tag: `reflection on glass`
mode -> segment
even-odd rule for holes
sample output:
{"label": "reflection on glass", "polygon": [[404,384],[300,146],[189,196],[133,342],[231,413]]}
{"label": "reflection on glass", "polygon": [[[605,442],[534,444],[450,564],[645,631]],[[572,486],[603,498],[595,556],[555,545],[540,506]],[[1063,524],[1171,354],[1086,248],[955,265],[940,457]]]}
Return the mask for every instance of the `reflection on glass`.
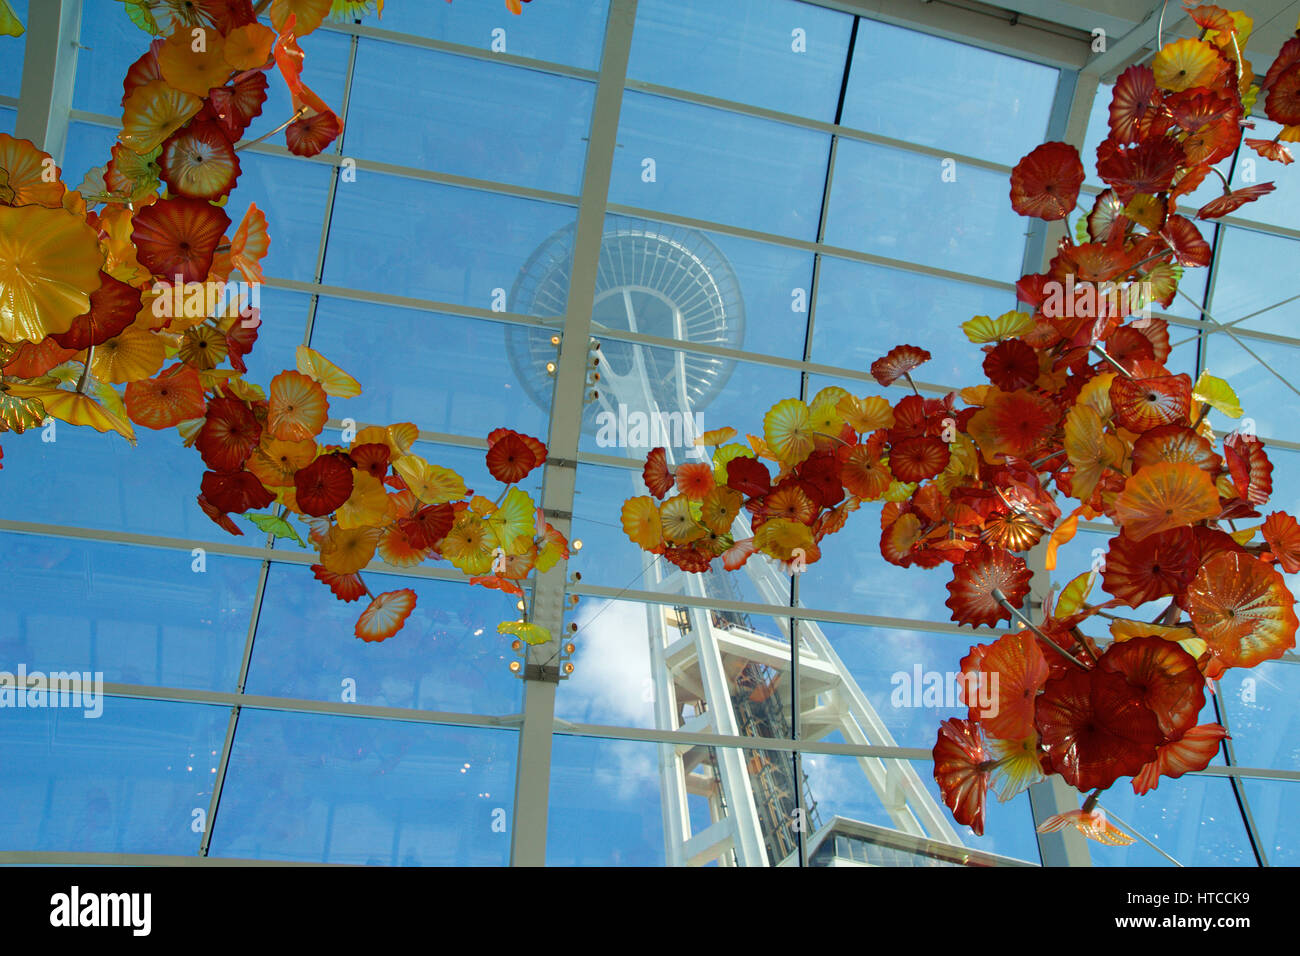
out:
{"label": "reflection on glass", "polygon": [[79,709],[8,709],[4,712],[3,758],[7,768],[4,790],[5,810],[0,815],[0,846],[7,850],[195,855],[202,837],[192,829],[198,810],[207,813],[229,717],[226,707],[114,698],[106,698],[100,718],[85,719]]}
{"label": "reflection on glass", "polygon": [[456,727],[345,717],[243,709],[209,847],[212,856],[391,866],[502,866],[508,862],[517,740],[515,731]]}
{"label": "reflection on glass", "polygon": [[1042,142],[1054,96],[1058,70],[905,28],[865,19],[860,22],[842,121],[844,125],[923,145],[950,148],[962,153],[1011,165]]}
{"label": "reflection on glass", "polygon": [[168,551],[59,538],[4,534],[0,536],[0,578],[6,582],[5,610],[0,617],[0,669],[10,670],[24,662],[29,670],[65,670],[102,672],[104,681],[231,691],[236,684],[252,611],[259,568],[255,561],[207,554],[199,574],[190,551]]}
{"label": "reflection on glass", "polygon": [[728,0],[639,0],[628,74],[630,78],[829,122],[834,122],[852,22],[849,15],[790,0],[747,0],[742,17]]}

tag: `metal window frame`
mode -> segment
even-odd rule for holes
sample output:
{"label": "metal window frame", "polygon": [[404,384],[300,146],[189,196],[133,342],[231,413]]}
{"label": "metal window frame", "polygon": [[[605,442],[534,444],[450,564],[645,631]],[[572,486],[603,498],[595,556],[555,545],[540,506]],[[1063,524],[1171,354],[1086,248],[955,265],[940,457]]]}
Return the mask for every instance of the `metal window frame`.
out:
{"label": "metal window frame", "polygon": [[[639,216],[811,252],[815,270],[823,255],[1009,291],[1008,283],[692,218],[608,203],[608,186],[619,107],[626,91],[649,94],[830,134],[833,139],[825,202],[834,176],[834,145],[843,137],[928,156],[953,157],[974,167],[1005,173],[1005,165],[734,102],[628,79],[625,72],[634,28],[636,0],[611,0],[600,70],[594,71],[359,25],[327,24],[322,28],[352,35],[345,93],[346,109],[359,37],[395,43],[597,83],[583,191],[579,197],[357,158],[357,169],[577,207],[581,251],[571,281],[579,294],[593,269],[605,213]],[[199,862],[207,851],[240,707],[249,707],[521,730],[511,861],[518,865],[544,864],[550,740],[554,733],[610,739],[680,742],[813,753],[928,760],[928,750],[811,743],[568,723],[554,719],[554,686],[528,681],[522,715],[469,715],[258,697],[242,694],[270,563],[307,563],[311,557],[272,549],[199,543],[213,552],[263,561],[237,690],[234,694],[113,684],[108,696],[220,703],[233,709],[199,858],[154,856],[145,854],[0,853],[0,862]],[[1010,41],[1016,27],[965,29],[979,13],[949,2],[918,7],[902,0],[813,0],[817,4],[1060,68],[1062,80],[1048,129],[1068,141],[1081,143],[1098,81],[1117,72],[1150,45],[1156,29],[1154,13],[1098,56],[1080,58],[1055,32],[1022,23],[1019,43]],[[0,96],[0,105],[18,107],[16,135],[34,139],[60,160],[71,120],[115,127],[114,118],[71,109],[77,44],[60,39],[78,35],[81,0],[48,0],[31,11],[21,99]],[[551,413],[552,449],[573,447],[561,460],[628,468],[637,464],[614,456],[577,453],[576,429],[560,413],[583,395],[588,313],[573,296],[562,327],[578,344],[561,347],[560,373]],[[335,168],[325,215],[314,283],[274,280],[267,284],[312,295],[303,338],[309,342],[316,303],[322,294],[500,322],[553,326],[553,321],[323,285],[321,278],[343,140],[331,155],[312,159]],[[959,635],[951,624],[741,602],[709,602],[774,616]],[[810,374],[868,381],[861,371],[812,363],[806,341],[803,361],[728,349],[714,349],[629,333],[612,337],[649,346],[713,352],[730,358],[798,370],[805,385]],[[0,530],[142,546],[193,548],[194,541],[0,520]],[[539,582],[534,601],[574,594],[651,602],[663,595],[586,585],[566,588],[562,574]],[[574,468],[549,467],[543,495],[548,507],[573,502]],[[1203,775],[1299,781],[1300,772],[1278,769],[1211,766]],[[1300,230],[1226,216],[1222,223],[1285,238],[1300,239]],[[483,447],[481,438],[422,432],[421,439],[465,447]],[[1300,339],[1236,329],[1238,335],[1265,342],[1300,347]],[[1049,232],[1029,235],[1025,262],[1045,254]],[[404,573],[439,580],[464,582],[458,573],[429,568]],[[1040,836],[1044,862],[1077,862],[1077,854],[1047,850]],[[1060,795],[1037,799],[1031,794],[1036,820],[1042,805],[1060,806]],[[261,143],[250,151],[288,157],[284,148]],[[815,272],[808,305],[810,331],[818,294]],[[1300,442],[1270,440],[1271,444],[1300,450]],[[214,865],[278,862],[209,860]],[[1193,326],[1201,324],[1170,316],[1171,325]],[[1024,27],[1042,34],[1026,45]],[[942,385],[926,383],[927,391],[947,391]]]}

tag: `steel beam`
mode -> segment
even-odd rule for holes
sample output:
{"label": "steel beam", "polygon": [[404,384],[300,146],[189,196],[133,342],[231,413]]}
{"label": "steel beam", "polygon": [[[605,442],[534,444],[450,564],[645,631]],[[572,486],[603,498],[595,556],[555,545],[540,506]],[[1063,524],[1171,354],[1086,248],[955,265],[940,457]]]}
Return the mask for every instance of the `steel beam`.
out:
{"label": "steel beam", "polygon": [[29,6],[21,90],[15,129],[16,138],[29,140],[50,154],[58,165],[62,164],[75,79],[81,14],[81,0],[38,0]]}

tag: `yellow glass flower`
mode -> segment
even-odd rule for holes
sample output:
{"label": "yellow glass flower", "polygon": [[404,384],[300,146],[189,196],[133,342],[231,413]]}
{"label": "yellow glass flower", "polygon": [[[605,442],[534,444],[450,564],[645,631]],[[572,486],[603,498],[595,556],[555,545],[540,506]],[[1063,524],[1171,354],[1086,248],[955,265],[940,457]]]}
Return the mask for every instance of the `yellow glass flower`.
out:
{"label": "yellow glass flower", "polygon": [[442,555],[466,575],[485,575],[491,568],[493,561],[494,540],[486,524],[477,516],[467,512],[459,515],[452,528],[442,541]]}
{"label": "yellow glass flower", "polygon": [[782,465],[794,466],[806,459],[813,449],[813,427],[810,409],[802,400],[790,398],[779,402],[770,409],[764,418],[764,438],[766,446]]}
{"label": "yellow glass flower", "polygon": [[690,500],[684,496],[678,495],[664,501],[660,507],[660,519],[665,537],[672,543],[683,545],[696,540],[705,534],[705,529],[698,523],[697,516]]}
{"label": "yellow glass flower", "polygon": [[353,492],[335,514],[340,528],[347,529],[382,525],[388,520],[388,498],[383,484],[369,472],[353,468]]}
{"label": "yellow glass flower", "polygon": [[1199,86],[1211,87],[1219,76],[1225,63],[1212,45],[1196,39],[1180,39],[1164,46],[1153,58],[1152,65],[1158,87],[1169,91],[1176,92]]}
{"label": "yellow glass flower", "polygon": [[466,486],[460,476],[450,469],[432,465],[418,455],[407,455],[397,458],[393,463],[393,469],[406,483],[415,496],[427,504],[447,503],[462,498],[467,492]]}
{"label": "yellow glass flower", "polygon": [[344,529],[335,524],[326,535],[321,547],[321,563],[327,569],[341,575],[353,574],[360,571],[373,559],[381,533],[381,529],[370,527]]}
{"label": "yellow glass flower", "polygon": [[656,551],[664,546],[664,538],[660,512],[657,502],[649,496],[638,496],[625,501],[622,508],[621,519],[623,529],[631,541],[647,551]]}
{"label": "yellow glass flower", "polygon": [[67,332],[75,319],[90,310],[89,295],[100,287],[100,267],[103,261],[95,233],[85,222],[62,210],[33,205],[18,208],[0,207],[0,337],[11,343],[42,341],[48,334]]}
{"label": "yellow glass flower", "polygon": [[118,336],[95,347],[91,366],[93,374],[100,380],[115,383],[139,381],[150,377],[161,368],[165,357],[165,343],[157,334],[130,325]]}

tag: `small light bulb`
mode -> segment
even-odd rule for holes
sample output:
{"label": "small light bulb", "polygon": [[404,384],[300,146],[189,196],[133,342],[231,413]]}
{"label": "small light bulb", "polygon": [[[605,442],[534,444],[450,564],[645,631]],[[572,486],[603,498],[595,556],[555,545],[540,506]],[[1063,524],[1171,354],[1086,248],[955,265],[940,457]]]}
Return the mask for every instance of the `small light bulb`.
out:
{"label": "small light bulb", "polygon": [[523,611],[525,608],[525,604],[523,600],[517,601],[517,609]]}
{"label": "small light bulb", "polygon": [[575,646],[572,642],[565,645],[565,652],[572,655],[575,651]]}
{"label": "small light bulb", "polygon": [[551,337],[550,341],[553,346],[557,346],[560,344],[561,340],[560,336],[557,334]]}
{"label": "small light bulb", "polygon": [[548,374],[551,375],[555,375],[557,365],[553,362],[547,362],[545,367]]}
{"label": "small light bulb", "polygon": [[572,662],[569,662],[564,665],[564,672],[567,674],[572,674],[574,670],[574,666]]}
{"label": "small light bulb", "polygon": [[574,539],[572,543],[572,547],[574,551],[580,551],[583,546],[581,539]]}
{"label": "small light bulb", "polygon": [[511,661],[509,665],[509,670],[514,673],[518,673],[521,666],[520,662],[516,660],[517,661]]}
{"label": "small light bulb", "polygon": [[518,652],[522,647],[522,642],[516,639],[512,642],[511,647],[512,650]]}

